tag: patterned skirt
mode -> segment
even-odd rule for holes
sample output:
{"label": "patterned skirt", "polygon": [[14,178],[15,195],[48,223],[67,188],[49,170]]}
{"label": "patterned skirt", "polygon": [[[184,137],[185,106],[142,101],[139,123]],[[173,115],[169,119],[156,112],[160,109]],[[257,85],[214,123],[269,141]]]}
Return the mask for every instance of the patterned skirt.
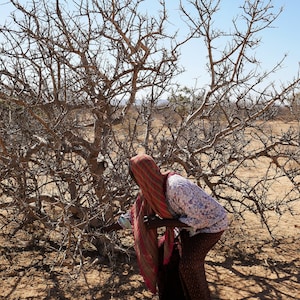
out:
{"label": "patterned skirt", "polygon": [[158,282],[159,300],[169,300],[173,299],[180,300],[209,300],[211,299],[205,272],[205,268],[204,264],[206,255],[220,239],[223,232],[215,233],[199,233],[191,237],[190,237],[188,231],[182,230],[180,234],[179,239],[175,244],[170,262],[166,265],[163,265],[162,261],[163,255],[163,247],[160,247],[160,264]]}

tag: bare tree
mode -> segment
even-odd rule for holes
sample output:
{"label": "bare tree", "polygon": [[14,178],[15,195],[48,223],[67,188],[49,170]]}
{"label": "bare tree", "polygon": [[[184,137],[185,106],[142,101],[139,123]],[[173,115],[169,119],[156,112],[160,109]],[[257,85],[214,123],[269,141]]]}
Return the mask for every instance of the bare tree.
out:
{"label": "bare tree", "polygon": [[[280,107],[284,106],[294,93],[299,90],[299,75],[292,81],[280,86],[270,81],[269,77],[281,68],[285,57],[270,70],[260,72],[260,63],[255,56],[254,50],[261,44],[259,33],[267,28],[279,17],[281,10],[275,12],[271,1],[245,1],[241,8],[241,14],[232,20],[232,31],[226,32],[214,27],[214,17],[220,8],[221,1],[207,0],[192,0],[190,1],[181,1],[181,11],[190,30],[190,36],[204,41],[207,51],[207,71],[210,75],[210,81],[207,88],[197,96],[197,93],[185,92],[185,98],[191,98],[190,110],[181,119],[180,126],[173,130],[174,139],[172,143],[176,149],[169,148],[169,157],[182,165],[187,173],[197,179],[199,184],[207,188],[219,199],[223,199],[230,211],[239,216],[243,216],[242,211],[250,211],[259,215],[271,234],[272,230],[268,221],[268,212],[275,211],[280,215],[286,210],[291,208],[288,204],[299,200],[299,172],[300,168],[299,147],[299,122],[292,122],[289,128],[276,133],[269,125],[268,121],[273,119]],[[289,190],[279,192],[281,183],[289,181]],[[248,178],[243,175],[248,170],[253,170],[253,177]],[[223,48],[217,47],[225,41]],[[176,93],[172,97],[175,103],[176,97]],[[199,105],[194,105],[196,98]],[[262,164],[264,172],[260,172]],[[193,15],[189,12],[193,9]]]}
{"label": "bare tree", "polygon": [[[27,222],[38,220],[53,229],[61,226],[62,240],[71,235],[77,240],[77,229],[80,237],[86,236],[89,226],[100,226],[109,221],[115,211],[123,208],[131,197],[131,188],[128,184],[127,159],[136,153],[138,142],[136,129],[132,127],[134,106],[141,92],[150,90],[152,106],[158,101],[162,92],[167,88],[172,77],[180,72],[177,63],[176,45],[172,36],[165,33],[164,26],[167,19],[164,3],[160,3],[160,11],[155,17],[139,12],[140,1],[75,1],[64,5],[58,1],[34,1],[25,6],[15,1],[10,1],[16,10],[0,29],[2,42],[0,61],[1,91],[1,112],[2,118],[0,142],[1,148],[1,195],[7,200],[1,206],[12,208],[23,215]],[[74,215],[78,217],[77,224],[73,219]]]}
{"label": "bare tree", "polygon": [[[0,137],[1,207],[13,212],[10,219],[5,213],[1,218],[6,225],[18,215],[21,226],[27,222],[42,222],[46,229],[56,230],[62,244],[70,246],[70,239],[76,241],[72,250],[78,254],[83,240],[96,240],[99,250],[104,251],[105,237],[90,229],[111,221],[116,212],[126,210],[136,194],[127,177],[127,159],[141,149],[152,155],[162,167],[180,169],[217,197],[234,215],[246,211],[257,213],[272,234],[272,228],[268,225],[267,212],[275,209],[280,215],[288,204],[299,199],[299,124],[295,123],[287,130],[278,135],[274,133],[266,121],[275,114],[278,106],[299,89],[299,77],[282,87],[275,87],[272,83],[266,84],[269,75],[278,70],[282,61],[269,71],[258,73],[258,63],[250,49],[259,45],[258,33],[271,26],[280,13],[274,13],[270,2],[260,0],[246,1],[241,9],[241,19],[233,19],[233,32],[222,32],[212,25],[221,1],[206,0],[181,2],[180,10],[191,33],[182,41],[177,41],[175,33],[166,32],[167,13],[164,1],[159,1],[160,8],[155,17],[141,12],[141,0],[131,1],[127,0],[77,1],[63,5],[58,0],[54,2],[33,0],[26,6],[11,0],[16,10],[9,21],[0,28],[2,44],[0,55],[1,130]],[[162,94],[171,90],[173,80],[182,71],[178,59],[179,47],[193,38],[203,39],[207,50],[207,70],[210,76],[208,87],[200,91],[185,89],[179,93],[175,90],[167,103],[161,103]],[[269,196],[272,188],[282,181],[288,179],[291,189],[270,203]],[[247,178],[242,174],[250,168],[255,176]],[[227,41],[222,50],[215,46],[219,40]],[[260,165],[264,163],[264,174],[254,174]],[[185,103],[179,110],[178,102]]]}

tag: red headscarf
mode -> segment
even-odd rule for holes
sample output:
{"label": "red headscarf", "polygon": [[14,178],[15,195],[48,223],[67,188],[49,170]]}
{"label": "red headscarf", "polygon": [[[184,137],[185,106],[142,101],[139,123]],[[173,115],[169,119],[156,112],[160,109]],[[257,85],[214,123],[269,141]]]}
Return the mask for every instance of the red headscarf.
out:
{"label": "red headscarf", "polygon": [[[156,289],[158,266],[158,235],[156,229],[146,229],[144,222],[144,216],[156,214],[162,218],[171,218],[173,217],[167,206],[165,194],[165,183],[170,172],[161,173],[160,169],[149,155],[143,154],[133,157],[130,161],[130,169],[136,181],[140,188],[140,192],[136,201],[132,208],[133,231],[135,242],[135,249],[141,273],[147,286],[151,292],[156,293]],[[174,241],[174,228],[167,228],[164,237],[163,235],[164,247],[164,264],[168,262],[172,253]]]}

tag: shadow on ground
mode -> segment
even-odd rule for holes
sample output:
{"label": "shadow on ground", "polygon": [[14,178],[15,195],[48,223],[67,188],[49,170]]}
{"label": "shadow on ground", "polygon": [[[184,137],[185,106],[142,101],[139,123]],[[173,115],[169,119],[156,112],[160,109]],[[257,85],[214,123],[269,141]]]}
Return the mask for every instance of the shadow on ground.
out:
{"label": "shadow on ground", "polygon": [[[86,300],[93,299],[105,300],[118,299],[126,300],[143,299],[158,300],[146,290],[138,269],[134,255],[125,254],[111,259],[100,257],[98,251],[91,249],[83,252],[81,260],[73,257],[71,252],[52,242],[34,239],[24,231],[20,231],[17,235],[6,234],[0,231],[0,299],[14,300],[31,299],[59,300],[82,299]],[[300,281],[300,271],[299,253],[300,245],[299,232],[292,237],[287,237],[275,242],[270,240],[242,238],[237,236],[231,241],[222,242],[208,254],[206,266],[207,276],[214,300],[248,300],[253,299],[280,300],[299,299]]]}

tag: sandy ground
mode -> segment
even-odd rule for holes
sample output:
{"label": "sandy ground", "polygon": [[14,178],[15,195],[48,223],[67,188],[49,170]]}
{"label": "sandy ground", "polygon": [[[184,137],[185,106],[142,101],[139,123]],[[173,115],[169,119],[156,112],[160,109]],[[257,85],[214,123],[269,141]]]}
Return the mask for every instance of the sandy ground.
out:
{"label": "sandy ground", "polygon": [[[3,226],[5,219],[4,212],[0,210],[0,299],[14,300],[29,299],[65,300],[78,299],[118,299],[122,300],[147,299],[158,299],[146,290],[143,281],[139,273],[133,251],[131,239],[131,233],[125,232],[118,233],[122,239],[126,240],[129,254],[118,255],[109,259],[101,257],[94,247],[88,246],[82,254],[82,261],[77,258],[43,236],[43,230],[36,225],[32,227],[14,231],[14,222],[7,226]],[[247,216],[244,222],[235,220],[214,249],[208,254],[206,267],[209,284],[214,300],[263,299],[281,300],[300,299],[300,207],[299,202],[295,204],[293,217],[287,213],[282,216],[278,222],[276,216],[270,216],[273,222],[275,240],[271,239],[266,230],[253,215]]]}
{"label": "sandy ground", "polygon": [[[0,293],[1,299],[129,299],[158,299],[146,290],[142,279],[139,274],[134,255],[128,255],[119,256],[111,261],[99,257],[98,252],[92,248],[86,250],[83,254],[83,260],[75,263],[72,257],[68,257],[68,253],[56,249],[51,243],[37,239],[32,239],[32,234],[21,230],[13,235],[4,230],[0,235],[1,246],[0,261]],[[253,218],[249,218],[244,225],[237,221],[232,222],[230,229],[214,249],[208,254],[206,267],[208,279],[213,299],[231,300],[244,299],[300,299],[300,231],[299,222],[300,208],[294,217],[287,215],[282,217],[275,230],[277,241],[273,242],[268,236],[265,229]],[[60,258],[62,252],[65,256],[61,265],[54,265]],[[129,233],[121,232],[122,238],[131,237]],[[34,228],[36,238],[39,229]]]}

